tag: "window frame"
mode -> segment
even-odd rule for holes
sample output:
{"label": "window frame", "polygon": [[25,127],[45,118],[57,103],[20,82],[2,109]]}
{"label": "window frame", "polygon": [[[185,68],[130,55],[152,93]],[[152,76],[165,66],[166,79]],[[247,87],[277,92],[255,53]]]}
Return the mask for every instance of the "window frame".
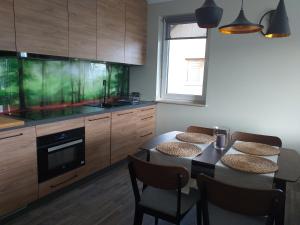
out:
{"label": "window frame", "polygon": [[[160,91],[158,101],[182,104],[202,105],[206,105],[207,88],[208,60],[209,59],[208,54],[209,39],[210,33],[208,29],[206,35],[205,58],[203,79],[202,95],[195,95],[173,94],[167,94],[168,76],[169,58],[169,54],[170,40],[167,40],[167,21],[173,21],[168,23],[170,24],[191,23],[195,23],[196,21],[194,14],[183,14],[185,15],[180,15],[163,17],[162,19],[163,35],[162,35],[161,61]],[[190,38],[193,39],[200,39],[198,38]],[[177,40],[182,39],[181,37]]]}

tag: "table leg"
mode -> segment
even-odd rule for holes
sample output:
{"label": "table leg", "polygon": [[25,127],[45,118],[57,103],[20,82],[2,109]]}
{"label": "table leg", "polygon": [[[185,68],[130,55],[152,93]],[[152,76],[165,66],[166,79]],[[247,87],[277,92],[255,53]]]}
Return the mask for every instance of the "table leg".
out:
{"label": "table leg", "polygon": [[279,219],[279,224],[280,224],[284,225],[285,219],[285,210],[286,194],[286,181],[278,180],[276,180],[275,183],[275,187],[276,189],[280,189],[282,190],[284,194],[283,201],[282,212],[279,214],[281,215]]}

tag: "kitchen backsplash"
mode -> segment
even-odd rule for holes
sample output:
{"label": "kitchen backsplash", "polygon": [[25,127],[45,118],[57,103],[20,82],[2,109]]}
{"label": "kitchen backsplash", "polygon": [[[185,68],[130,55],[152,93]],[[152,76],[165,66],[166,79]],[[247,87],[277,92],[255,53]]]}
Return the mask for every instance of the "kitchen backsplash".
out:
{"label": "kitchen backsplash", "polygon": [[53,106],[60,106],[72,104],[82,104],[88,102],[101,101],[104,95],[105,89],[103,83],[105,79],[107,82],[107,87],[106,94],[110,97],[127,96],[129,91],[129,70],[128,66],[117,64],[103,63],[75,60],[72,59],[68,60],[44,59],[24,58],[10,57],[0,57],[0,110],[12,110]]}

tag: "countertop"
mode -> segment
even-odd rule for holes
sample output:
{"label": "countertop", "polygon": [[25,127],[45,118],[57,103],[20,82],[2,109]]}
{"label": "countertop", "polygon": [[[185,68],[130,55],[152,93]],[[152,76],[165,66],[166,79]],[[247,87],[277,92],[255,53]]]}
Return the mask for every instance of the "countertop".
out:
{"label": "countertop", "polygon": [[156,105],[156,102],[152,101],[142,101],[138,104],[132,105],[119,106],[115,106],[110,108],[104,108],[89,106],[85,106],[87,107],[91,107],[94,109],[92,110],[87,110],[87,112],[81,113],[65,116],[59,116],[54,118],[48,119],[27,120],[25,120],[19,117],[15,116],[10,116],[10,118],[14,119],[23,120],[25,125],[13,127],[8,128],[0,129],[0,132],[5,131],[21,128],[40,125],[50,123],[62,121],[72,119],[89,116],[107,113],[110,113],[125,110],[133,109],[154,105]]}

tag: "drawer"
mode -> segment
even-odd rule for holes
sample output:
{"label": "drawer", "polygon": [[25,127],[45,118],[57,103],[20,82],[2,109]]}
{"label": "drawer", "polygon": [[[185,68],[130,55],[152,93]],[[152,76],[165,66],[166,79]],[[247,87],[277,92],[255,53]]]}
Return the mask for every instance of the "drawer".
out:
{"label": "drawer", "polygon": [[145,118],[151,116],[155,116],[156,112],[156,107],[154,104],[153,106],[149,106],[136,109],[138,110],[139,117],[141,118]]}
{"label": "drawer", "polygon": [[39,198],[41,198],[49,194],[65,187],[83,178],[82,172],[84,168],[84,167],[84,166],[71,171],[59,176],[39,184]]}
{"label": "drawer", "polygon": [[91,116],[85,118],[85,124],[88,124],[99,123],[97,122],[101,123],[102,121],[106,121],[111,119],[111,113],[105,113],[103,114]]}
{"label": "drawer", "polygon": [[84,127],[84,118],[78,118],[80,119],[75,119],[62,121],[58,122],[50,123],[36,126],[36,130],[37,134],[38,137],[61,132],[78,128],[83,127]]}

